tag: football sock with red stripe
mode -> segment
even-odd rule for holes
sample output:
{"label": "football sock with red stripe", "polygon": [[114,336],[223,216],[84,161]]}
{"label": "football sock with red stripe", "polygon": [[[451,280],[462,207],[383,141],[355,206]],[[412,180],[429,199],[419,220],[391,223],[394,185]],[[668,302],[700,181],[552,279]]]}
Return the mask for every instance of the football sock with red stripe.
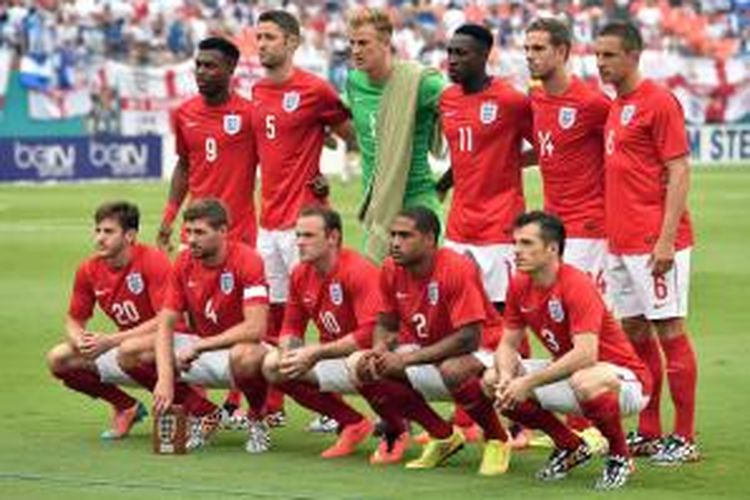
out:
{"label": "football sock with red stripe", "polygon": [[335,420],[343,427],[360,422],[364,418],[363,415],[353,409],[342,399],[337,397],[332,393],[321,392],[318,388],[309,383],[298,381],[292,381],[279,384],[278,387],[300,404],[316,412],[330,417]]}
{"label": "football sock with red stripe", "polygon": [[136,400],[114,385],[101,382],[99,375],[88,370],[82,369],[75,369],[67,371],[53,374],[58,378],[69,388],[88,395],[94,398],[98,398],[103,399],[111,404],[119,411],[129,408],[136,404]]}
{"label": "football sock with red stripe", "polygon": [[675,409],[675,417],[674,432],[679,435],[691,441],[694,439],[695,425],[695,405],[697,378],[697,365],[696,356],[689,338],[686,334],[670,338],[660,338],[660,342],[666,357],[666,371],[672,399]]}
{"label": "football sock with red stripe", "polygon": [[625,457],[629,456],[629,451],[623,430],[619,404],[619,399],[618,394],[612,391],[607,391],[590,400],[578,402],[585,416],[592,421],[602,434],[609,441],[610,455],[616,455]]}
{"label": "football sock with red stripe", "polygon": [[511,410],[504,410],[503,414],[509,418],[523,425],[528,428],[541,430],[547,434],[554,441],[556,448],[573,450],[582,444],[582,439],[578,436],[552,413],[542,408],[537,402],[531,400],[527,400],[518,404]]}
{"label": "football sock with red stripe", "polygon": [[503,441],[507,441],[508,436],[499,419],[494,409],[492,401],[485,396],[481,388],[480,382],[477,377],[471,377],[457,388],[450,390],[454,399],[480,426],[484,430],[485,439],[490,439]]}
{"label": "football sock with red stripe", "polygon": [[660,438],[662,433],[660,418],[660,403],[663,381],[663,373],[664,369],[661,350],[656,335],[650,334],[636,339],[631,339],[631,343],[639,357],[646,365],[652,377],[653,383],[653,390],[647,405],[641,412],[639,416],[638,432],[646,438]]}

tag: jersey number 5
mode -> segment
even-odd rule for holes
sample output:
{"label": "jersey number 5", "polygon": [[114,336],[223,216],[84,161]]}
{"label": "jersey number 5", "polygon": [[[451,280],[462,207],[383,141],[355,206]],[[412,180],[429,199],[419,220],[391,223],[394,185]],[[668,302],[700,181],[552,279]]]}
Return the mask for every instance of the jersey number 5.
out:
{"label": "jersey number 5", "polygon": [[275,124],[276,119],[275,115],[270,114],[266,115],[265,122],[266,137],[269,139],[275,139],[277,134],[276,123]]}

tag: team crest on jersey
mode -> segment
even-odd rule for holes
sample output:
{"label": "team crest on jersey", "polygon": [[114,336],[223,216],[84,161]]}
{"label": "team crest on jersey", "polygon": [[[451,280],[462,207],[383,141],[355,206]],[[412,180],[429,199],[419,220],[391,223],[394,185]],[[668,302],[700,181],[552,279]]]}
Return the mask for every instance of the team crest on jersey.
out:
{"label": "team crest on jersey", "polygon": [[628,104],[623,107],[621,111],[620,118],[622,126],[627,126],[631,121],[636,111],[636,106],[632,104]]}
{"label": "team crest on jersey", "polygon": [[559,111],[558,118],[558,122],[560,127],[564,130],[570,129],[575,123],[577,111],[575,108],[569,107],[561,107]]}
{"label": "team crest on jersey", "polygon": [[429,304],[433,306],[436,305],[439,299],[439,290],[438,283],[432,280],[428,285],[427,289],[427,293],[428,299]]}
{"label": "team crest on jersey", "polygon": [[548,311],[550,316],[554,321],[558,323],[562,322],[565,318],[565,313],[562,305],[559,299],[553,298],[548,301]]}
{"label": "team crest on jersey", "polygon": [[329,285],[329,293],[331,301],[334,305],[339,306],[343,303],[343,292],[340,282],[334,282]]}
{"label": "team crest on jersey", "polygon": [[293,112],[299,107],[301,99],[300,93],[296,91],[284,92],[282,102],[282,106],[283,110],[289,113]]}
{"label": "team crest on jersey", "polygon": [[498,113],[498,107],[496,103],[492,101],[486,101],[481,104],[480,109],[480,119],[481,123],[487,125],[493,123],[497,119]]}
{"label": "team crest on jersey", "polygon": [[223,116],[223,122],[224,130],[228,135],[233,135],[237,134],[240,130],[242,125],[241,116],[236,114],[228,114]]}
{"label": "team crest on jersey", "polygon": [[220,287],[222,292],[227,295],[231,293],[234,288],[235,281],[232,272],[223,272],[220,276]]}
{"label": "team crest on jersey", "polygon": [[143,291],[145,287],[143,279],[141,274],[137,272],[134,272],[127,275],[126,279],[126,283],[129,291],[135,295],[140,295]]}

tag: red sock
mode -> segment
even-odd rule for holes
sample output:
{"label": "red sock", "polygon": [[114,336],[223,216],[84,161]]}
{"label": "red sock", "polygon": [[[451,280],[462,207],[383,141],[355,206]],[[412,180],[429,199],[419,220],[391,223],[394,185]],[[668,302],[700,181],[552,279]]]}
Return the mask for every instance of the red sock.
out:
{"label": "red sock", "polygon": [[242,396],[242,392],[238,390],[231,390],[227,392],[224,402],[224,405],[230,405],[238,409],[241,405]]}
{"label": "red sock", "polygon": [[[216,411],[217,406],[202,395],[200,391],[193,388],[182,382],[176,382],[174,389],[174,402],[183,406],[188,414],[198,416],[206,415]],[[152,391],[156,384],[158,378],[155,365],[142,363],[134,367],[123,367],[123,370],[134,380],[144,387]]]}
{"label": "red sock", "polygon": [[585,416],[591,420],[609,442],[610,454],[628,457],[629,451],[623,430],[619,404],[619,399],[618,394],[612,391],[607,391],[590,400],[578,402]]}
{"label": "red sock", "polygon": [[494,440],[507,441],[508,437],[494,409],[492,401],[485,396],[481,388],[478,377],[471,377],[460,386],[452,390],[451,393],[454,399],[480,426],[484,432],[485,440]]}
{"label": "red sock", "polygon": [[363,415],[356,411],[340,398],[337,397],[332,393],[321,392],[318,388],[309,383],[296,381],[292,381],[279,384],[278,387],[300,404],[305,407],[318,413],[323,414],[334,419],[343,427],[360,422],[364,419]]}
{"label": "red sock", "polygon": [[265,412],[265,405],[268,389],[268,384],[261,375],[251,378],[245,378],[235,377],[235,385],[241,390],[247,400],[249,405],[248,414],[251,418],[259,418],[263,416]]}
{"label": "red sock", "polygon": [[660,419],[660,399],[662,390],[663,378],[663,364],[661,350],[655,335],[650,334],[637,340],[631,340],[632,345],[640,358],[646,365],[652,377],[653,383],[653,390],[648,404],[641,412],[639,416],[639,421],[638,430],[640,434],[648,438],[659,438],[662,434]]}
{"label": "red sock", "polygon": [[552,413],[543,409],[536,401],[528,400],[518,404],[513,410],[507,410],[503,411],[504,415],[528,428],[541,430],[547,434],[554,441],[556,448],[573,450],[582,444],[581,438],[574,433]]}
{"label": "red sock", "polygon": [[393,404],[400,408],[400,414],[404,417],[418,423],[429,433],[431,437],[438,439],[444,439],[450,437],[453,431],[451,424],[446,421],[429,406],[420,393],[404,383],[393,380],[382,380],[372,384],[381,386],[378,390],[384,392],[386,397],[391,399]]}
{"label": "red sock", "polygon": [[359,393],[365,398],[371,407],[386,424],[388,432],[394,435],[399,435],[407,431],[407,427],[404,415],[401,410],[393,401],[381,385],[374,383],[362,385],[358,389]]}
{"label": "red sock", "polygon": [[273,413],[284,410],[284,392],[276,387],[270,386],[266,397],[265,406],[265,411],[268,413]]}
{"label": "red sock", "polygon": [[452,423],[457,426],[463,428],[467,428],[473,426],[475,422],[462,406],[457,403],[454,408],[454,411],[452,419]]}
{"label": "red sock", "polygon": [[694,439],[695,425],[695,405],[697,378],[697,365],[696,356],[689,339],[685,333],[676,337],[659,339],[666,358],[666,373],[675,410],[675,417],[674,432],[679,435],[691,441]]}
{"label": "red sock", "polygon": [[570,413],[566,415],[566,424],[572,429],[579,432],[584,430],[592,426],[592,423],[586,418],[582,416]]}
{"label": "red sock", "polygon": [[69,388],[88,395],[94,398],[101,398],[113,405],[119,411],[126,410],[134,405],[138,402],[115,385],[101,382],[99,375],[88,370],[82,369],[76,369],[53,374],[58,378]]}

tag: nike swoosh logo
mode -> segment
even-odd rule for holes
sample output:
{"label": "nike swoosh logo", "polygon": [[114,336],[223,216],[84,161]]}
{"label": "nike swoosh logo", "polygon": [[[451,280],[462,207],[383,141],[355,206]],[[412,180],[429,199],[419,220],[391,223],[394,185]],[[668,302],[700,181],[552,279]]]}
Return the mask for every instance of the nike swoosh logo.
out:
{"label": "nike swoosh logo", "polygon": [[105,295],[107,293],[106,290],[95,290],[94,293],[95,296],[98,297]]}
{"label": "nike swoosh logo", "polygon": [[192,288],[196,286],[196,283],[192,281],[188,281],[187,283],[187,287],[190,288]]}
{"label": "nike swoosh logo", "polygon": [[403,300],[407,298],[408,296],[408,294],[401,292],[396,292],[396,298],[399,300]]}
{"label": "nike swoosh logo", "polygon": [[534,308],[529,308],[521,306],[520,309],[520,310],[522,313],[526,313],[530,312],[534,310]]}

